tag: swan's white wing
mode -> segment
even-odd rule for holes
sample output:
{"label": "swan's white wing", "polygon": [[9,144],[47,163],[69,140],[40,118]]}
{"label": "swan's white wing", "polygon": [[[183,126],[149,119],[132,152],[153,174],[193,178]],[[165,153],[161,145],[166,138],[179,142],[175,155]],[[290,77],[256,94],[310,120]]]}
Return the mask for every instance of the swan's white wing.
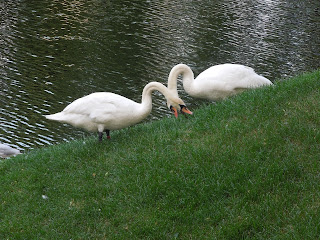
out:
{"label": "swan's white wing", "polygon": [[120,97],[124,98],[122,96],[107,92],[96,92],[78,99],[69,104],[63,111],[64,113],[73,114],[77,114],[90,115],[93,110],[98,108],[98,109],[102,108],[109,109],[112,111],[116,108],[116,103],[119,98]]}
{"label": "swan's white wing", "polygon": [[76,114],[89,117],[91,121],[100,124],[112,123],[114,125],[118,125],[116,121],[124,121],[124,119],[130,119],[130,116],[134,116],[136,111],[141,105],[129,99],[117,94],[106,92],[97,92],[76,100],[66,107],[63,111],[63,113],[70,114]]}
{"label": "swan's white wing", "polygon": [[47,119],[58,121],[70,124],[76,127],[87,129],[89,131],[95,131],[103,129],[115,130],[128,126],[140,121],[139,110],[141,108],[141,104],[135,102],[127,98],[113,93],[105,92],[97,92],[76,100],[70,104],[61,112],[46,116]]}
{"label": "swan's white wing", "polygon": [[255,73],[253,69],[249,67],[243,65],[235,64],[222,64],[220,65],[212,66],[203,72],[199,74],[197,78],[196,77],[197,84],[204,85],[201,87],[213,88],[217,90],[225,90],[229,91],[235,89],[243,89],[265,85],[273,84],[269,80]]}

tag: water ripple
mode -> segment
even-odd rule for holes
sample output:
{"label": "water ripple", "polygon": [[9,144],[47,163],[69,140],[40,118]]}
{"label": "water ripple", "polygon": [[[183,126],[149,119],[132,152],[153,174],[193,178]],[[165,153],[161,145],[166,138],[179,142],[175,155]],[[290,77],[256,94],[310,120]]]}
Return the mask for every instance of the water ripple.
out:
{"label": "water ripple", "polygon": [[[0,141],[22,150],[25,150],[89,135],[87,133],[64,124],[47,121],[43,115],[60,111],[73,100],[96,91],[111,91],[140,102],[143,88],[149,81],[158,81],[166,84],[169,71],[174,65],[182,62],[188,64],[194,71],[196,75],[212,65],[228,62],[245,64],[255,68],[260,73],[274,81],[278,79],[294,75],[301,71],[311,70],[320,66],[320,50],[319,1],[279,1],[273,0],[237,1],[226,0],[220,1],[138,1],[73,1],[47,0],[36,3],[10,0],[0,2],[0,105]],[[152,114],[146,121],[157,119],[171,115],[166,107],[164,97],[159,93],[154,93],[154,101]],[[192,110],[205,102],[193,99],[184,92],[179,81],[179,93]]]}

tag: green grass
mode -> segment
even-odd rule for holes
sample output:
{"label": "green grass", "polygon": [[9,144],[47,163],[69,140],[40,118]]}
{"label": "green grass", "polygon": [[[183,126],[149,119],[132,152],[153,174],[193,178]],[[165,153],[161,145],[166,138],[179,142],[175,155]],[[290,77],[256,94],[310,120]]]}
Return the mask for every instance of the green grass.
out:
{"label": "green grass", "polygon": [[[188,118],[170,118],[143,124],[119,131],[112,132],[112,139],[99,144],[96,136],[89,138],[36,150],[0,162],[0,239],[278,239],[320,239],[320,70],[283,81],[279,81],[275,86],[250,91],[216,104],[210,104],[194,111],[194,115]],[[42,195],[49,197],[43,200]]]}

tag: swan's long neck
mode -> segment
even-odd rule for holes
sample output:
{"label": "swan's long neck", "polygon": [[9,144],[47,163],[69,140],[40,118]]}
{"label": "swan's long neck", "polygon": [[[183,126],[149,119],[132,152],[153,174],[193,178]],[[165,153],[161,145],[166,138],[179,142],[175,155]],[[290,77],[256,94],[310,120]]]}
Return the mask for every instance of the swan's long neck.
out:
{"label": "swan's long neck", "polygon": [[142,94],[142,99],[141,104],[143,108],[143,110],[149,113],[151,112],[152,108],[152,92],[154,91],[158,91],[162,93],[166,98],[167,100],[170,96],[170,92],[167,87],[166,87],[162,84],[158,82],[149,82],[144,88]]}
{"label": "swan's long neck", "polygon": [[174,91],[177,92],[177,80],[180,74],[183,75],[183,86],[186,92],[188,93],[191,91],[194,78],[194,75],[192,70],[187,65],[183,64],[179,64],[175,66],[174,66],[170,72],[168,79],[168,88],[170,91]]}

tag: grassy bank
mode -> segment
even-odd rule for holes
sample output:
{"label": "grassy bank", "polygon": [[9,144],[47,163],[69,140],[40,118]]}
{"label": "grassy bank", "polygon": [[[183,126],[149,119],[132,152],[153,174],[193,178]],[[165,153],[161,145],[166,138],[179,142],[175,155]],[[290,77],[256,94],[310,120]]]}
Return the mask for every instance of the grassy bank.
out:
{"label": "grassy bank", "polygon": [[140,125],[112,133],[112,140],[98,144],[96,137],[76,141],[33,151],[17,157],[0,162],[0,239],[241,239],[245,238],[264,239],[320,239],[320,229],[320,70],[278,83],[274,86],[247,92],[217,104],[211,104],[195,111],[193,117],[176,119],[172,118]]}

